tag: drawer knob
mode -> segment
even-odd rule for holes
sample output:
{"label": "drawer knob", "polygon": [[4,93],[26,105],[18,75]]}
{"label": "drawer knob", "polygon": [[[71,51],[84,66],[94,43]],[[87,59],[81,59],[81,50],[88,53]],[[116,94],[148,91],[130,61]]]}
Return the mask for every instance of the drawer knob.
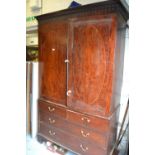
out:
{"label": "drawer knob", "polygon": [[84,133],[83,129],[82,131],[81,129],[81,133],[83,137],[87,137],[91,134],[89,133]]}
{"label": "drawer knob", "polygon": [[51,112],[55,111],[55,108],[51,108],[49,105],[48,110]]}
{"label": "drawer knob", "polygon": [[55,120],[52,120],[50,117],[49,120],[50,124],[54,124],[55,122]]}
{"label": "drawer knob", "polygon": [[88,147],[83,147],[83,145],[81,143],[80,148],[83,150],[81,151],[85,151],[84,152],[88,150]]}
{"label": "drawer knob", "polygon": [[49,133],[52,137],[53,136],[57,133],[51,131],[50,129]]}
{"label": "drawer knob", "polygon": [[85,122],[90,123],[90,119],[86,118],[87,117],[82,117],[81,120],[83,121],[87,121]]}

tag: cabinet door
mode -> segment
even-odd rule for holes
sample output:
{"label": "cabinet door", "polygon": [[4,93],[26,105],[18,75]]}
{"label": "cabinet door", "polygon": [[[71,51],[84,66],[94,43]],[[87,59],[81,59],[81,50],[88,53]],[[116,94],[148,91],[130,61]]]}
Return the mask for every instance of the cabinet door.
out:
{"label": "cabinet door", "polygon": [[40,93],[40,98],[43,98],[59,104],[66,104],[66,80],[67,82],[66,75],[66,65],[64,61],[65,61],[67,54],[67,26],[66,22],[62,21],[52,21],[54,22],[43,23],[43,24],[39,26],[39,42],[40,48],[39,46],[40,51],[39,56],[39,63],[40,67],[39,74],[40,89],[39,95]]}
{"label": "cabinet door", "polygon": [[110,17],[94,17],[94,19],[90,19],[88,18],[80,20],[74,20],[70,23],[69,40],[69,71],[68,88],[68,92],[67,103],[69,107],[75,110],[83,112],[89,114],[100,116],[104,116],[110,108],[111,97],[112,91],[113,66],[114,57],[115,39],[116,27],[114,18]]}

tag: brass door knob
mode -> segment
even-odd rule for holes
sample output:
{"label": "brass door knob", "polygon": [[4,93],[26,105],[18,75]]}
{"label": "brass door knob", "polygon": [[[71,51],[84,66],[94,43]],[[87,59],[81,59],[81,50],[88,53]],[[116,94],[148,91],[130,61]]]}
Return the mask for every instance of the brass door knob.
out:
{"label": "brass door knob", "polygon": [[67,96],[70,96],[72,92],[73,91],[69,90],[67,92]]}

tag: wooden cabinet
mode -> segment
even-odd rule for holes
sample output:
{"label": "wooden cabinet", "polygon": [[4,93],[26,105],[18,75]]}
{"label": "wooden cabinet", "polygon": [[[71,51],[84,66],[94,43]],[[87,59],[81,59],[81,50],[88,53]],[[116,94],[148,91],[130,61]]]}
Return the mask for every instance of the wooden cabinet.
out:
{"label": "wooden cabinet", "polygon": [[124,54],[125,26],[128,19],[128,13],[120,2],[113,0],[77,7],[43,15],[37,17],[39,25],[39,87],[38,112],[39,116],[38,131],[38,140],[46,140],[54,142],[81,155],[108,155],[116,139],[116,130],[119,111],[119,106],[122,82]]}

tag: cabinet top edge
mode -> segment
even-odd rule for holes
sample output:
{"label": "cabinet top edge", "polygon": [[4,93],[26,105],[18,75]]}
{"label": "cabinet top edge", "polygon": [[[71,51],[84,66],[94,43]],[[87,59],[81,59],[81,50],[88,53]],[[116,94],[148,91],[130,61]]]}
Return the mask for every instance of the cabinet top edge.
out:
{"label": "cabinet top edge", "polygon": [[106,14],[111,13],[116,13],[116,14],[120,13],[122,17],[123,17],[125,21],[127,21],[129,17],[129,14],[127,10],[124,5],[119,1],[121,0],[106,0],[108,1],[99,2],[85,5],[76,7],[74,8],[69,8],[62,10],[54,12],[48,13],[42,15],[36,16],[36,18],[39,22],[43,20],[47,20],[53,18],[67,15],[71,14],[75,14],[81,12],[91,12],[95,10],[100,10],[105,11]]}

